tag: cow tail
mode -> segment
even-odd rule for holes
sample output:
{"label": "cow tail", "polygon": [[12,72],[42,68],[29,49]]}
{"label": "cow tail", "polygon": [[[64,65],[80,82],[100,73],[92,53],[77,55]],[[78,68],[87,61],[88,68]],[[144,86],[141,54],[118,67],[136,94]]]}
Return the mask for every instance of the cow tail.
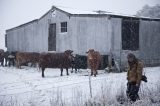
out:
{"label": "cow tail", "polygon": [[40,62],[39,60],[38,67],[38,68],[39,73],[42,69]]}
{"label": "cow tail", "polygon": [[38,65],[38,70],[40,73],[41,68],[39,62]]}

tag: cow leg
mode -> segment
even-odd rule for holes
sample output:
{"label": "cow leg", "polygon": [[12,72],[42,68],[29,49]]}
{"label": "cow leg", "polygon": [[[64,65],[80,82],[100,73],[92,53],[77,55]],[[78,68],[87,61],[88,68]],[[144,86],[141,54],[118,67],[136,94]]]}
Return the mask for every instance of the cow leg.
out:
{"label": "cow leg", "polygon": [[45,75],[44,77],[44,72],[45,68],[42,68],[42,76],[44,79]]}
{"label": "cow leg", "polygon": [[0,64],[2,67],[2,61],[0,61],[1,64]]}
{"label": "cow leg", "polygon": [[20,61],[16,60],[16,67],[19,68],[19,62]]}
{"label": "cow leg", "polygon": [[8,66],[10,67],[12,64],[12,60],[10,59],[8,59]]}
{"label": "cow leg", "polygon": [[77,73],[77,67],[75,67],[75,73]]}
{"label": "cow leg", "polygon": [[5,66],[7,66],[8,59],[6,57],[5,60]]}
{"label": "cow leg", "polygon": [[59,76],[63,76],[63,68],[61,68],[61,75]]}
{"label": "cow leg", "polygon": [[91,69],[91,77],[93,74],[93,69]]}
{"label": "cow leg", "polygon": [[4,68],[4,58],[1,63],[1,64]]}
{"label": "cow leg", "polygon": [[9,67],[11,64],[11,62],[14,67],[14,60],[12,59],[10,59],[10,62]]}
{"label": "cow leg", "polygon": [[66,74],[69,75],[68,70],[68,68],[66,68]]}
{"label": "cow leg", "polygon": [[21,64],[22,64],[19,60],[18,62],[18,68],[21,69]]}
{"label": "cow leg", "polygon": [[13,58],[12,63],[13,61],[13,66],[15,66],[15,60]]}
{"label": "cow leg", "polygon": [[0,59],[0,64],[2,67],[2,61]]}
{"label": "cow leg", "polygon": [[71,73],[73,73],[74,67],[76,71],[76,69],[75,65],[70,66],[72,67],[72,69]]}
{"label": "cow leg", "polygon": [[71,68],[72,66],[72,72],[74,68],[74,67],[72,64]]}
{"label": "cow leg", "polygon": [[21,64],[19,62],[19,69],[21,69]]}
{"label": "cow leg", "polygon": [[96,69],[96,75],[98,75],[98,71]]}
{"label": "cow leg", "polygon": [[[8,61],[8,65],[10,68],[11,62],[11,60],[10,59],[6,60]],[[6,65],[7,67],[7,62]]]}
{"label": "cow leg", "polygon": [[96,77],[97,71],[96,70],[92,71],[94,72],[94,77]]}

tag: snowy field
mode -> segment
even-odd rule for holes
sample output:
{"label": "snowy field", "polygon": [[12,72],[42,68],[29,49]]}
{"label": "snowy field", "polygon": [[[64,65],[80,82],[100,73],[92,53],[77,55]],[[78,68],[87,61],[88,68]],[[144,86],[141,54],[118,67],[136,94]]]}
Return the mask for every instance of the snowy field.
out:
{"label": "snowy field", "polygon": [[[103,103],[103,106],[107,106],[110,105],[114,106],[121,105],[130,105],[126,101],[125,90],[126,92],[126,72],[120,73],[106,73],[102,70],[98,70],[99,74],[97,77],[91,77],[92,93],[92,100],[91,98],[89,86],[89,79],[87,70],[82,70],[76,74],[71,72],[69,76],[66,76],[66,72],[64,69],[63,74],[65,76],[60,76],[60,69],[46,69],[45,74],[45,78],[41,78],[41,72],[37,68],[23,67],[23,69],[18,69],[14,67],[0,67],[0,106],[60,106],[80,106],[84,105],[88,106],[94,103],[95,106]],[[160,106],[160,67],[144,68],[144,70],[146,75],[148,79],[147,83],[142,82],[142,85],[139,92],[141,100],[131,105],[140,105],[149,106],[151,105],[156,106]],[[124,101],[127,103],[121,104],[118,101],[120,97],[120,101]]]}

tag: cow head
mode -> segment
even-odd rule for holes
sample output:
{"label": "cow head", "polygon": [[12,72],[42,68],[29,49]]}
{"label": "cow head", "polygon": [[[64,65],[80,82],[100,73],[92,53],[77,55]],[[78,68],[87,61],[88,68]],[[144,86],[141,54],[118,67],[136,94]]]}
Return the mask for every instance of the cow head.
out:
{"label": "cow head", "polygon": [[72,55],[73,51],[71,50],[67,50],[64,52],[67,56],[68,57],[70,58],[68,59],[72,59]]}
{"label": "cow head", "polygon": [[90,49],[85,53],[89,54],[90,53],[94,53],[94,49]]}
{"label": "cow head", "polygon": [[93,59],[93,54],[95,53],[94,49],[89,49],[86,53],[88,54],[88,58],[91,59]]}
{"label": "cow head", "polygon": [[74,53],[73,52],[72,50],[66,50],[65,53],[70,54]]}

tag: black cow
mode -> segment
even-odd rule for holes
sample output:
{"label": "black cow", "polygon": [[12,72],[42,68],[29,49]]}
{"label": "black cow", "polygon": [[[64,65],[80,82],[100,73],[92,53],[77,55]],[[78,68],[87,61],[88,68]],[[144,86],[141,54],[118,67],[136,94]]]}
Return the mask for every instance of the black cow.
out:
{"label": "black cow", "polygon": [[70,69],[71,65],[71,60],[72,52],[74,51],[70,50],[67,50],[63,53],[44,53],[40,54],[39,64],[39,68],[43,69],[42,70],[42,77],[44,77],[44,74],[45,68],[60,68],[61,72],[61,77],[63,74],[63,68],[67,69],[66,70],[67,75],[69,75],[68,70],[69,67]]}
{"label": "black cow", "polygon": [[72,71],[70,72],[73,72],[73,68],[75,68],[75,72],[76,74],[78,70],[83,69],[87,69],[87,56],[80,55],[76,54],[75,56],[72,56],[72,63],[71,61],[72,65]]}

